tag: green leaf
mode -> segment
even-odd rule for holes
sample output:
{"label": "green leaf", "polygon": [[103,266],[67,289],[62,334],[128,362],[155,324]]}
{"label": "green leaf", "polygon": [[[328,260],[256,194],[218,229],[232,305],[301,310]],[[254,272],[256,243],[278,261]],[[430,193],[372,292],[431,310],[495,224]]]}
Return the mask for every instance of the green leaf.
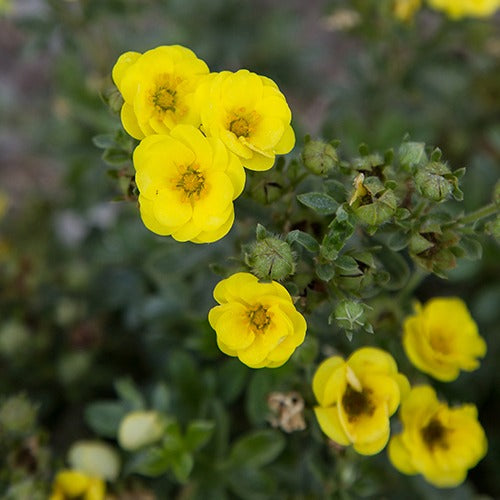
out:
{"label": "green leaf", "polygon": [[216,424],[212,421],[202,420],[194,420],[189,423],[184,439],[185,445],[188,451],[194,451],[200,448],[208,442],[212,435]]}
{"label": "green leaf", "polygon": [[307,250],[312,253],[317,253],[319,250],[319,244],[315,238],[307,233],[299,230],[294,230],[287,234],[286,241],[290,244],[296,242]]}
{"label": "green leaf", "polygon": [[228,459],[231,467],[243,467],[255,468],[262,467],[274,461],[284,449],[285,445],[285,440],[283,436],[280,432],[272,430],[259,430],[246,435],[238,440],[233,446]]}
{"label": "green leaf", "polygon": [[255,425],[264,422],[269,412],[267,404],[267,395],[272,391],[273,379],[273,373],[269,370],[259,370],[252,375],[246,395],[246,410],[251,423]]}
{"label": "green leaf", "polygon": [[115,134],[111,134],[107,133],[109,134],[100,134],[93,137],[92,140],[93,144],[97,147],[101,149],[107,149],[116,146],[115,138]]}
{"label": "green leaf", "polygon": [[402,232],[401,230],[390,235],[388,239],[387,244],[390,249],[394,251],[399,251],[407,247],[409,243],[411,236],[407,233]]}
{"label": "green leaf", "polygon": [[328,282],[335,276],[335,268],[334,264],[330,262],[325,262],[327,263],[317,263],[315,268],[317,276],[323,281]]}
{"label": "green leaf", "polygon": [[103,401],[90,404],[85,410],[84,417],[87,424],[94,432],[101,436],[113,438],[117,435],[120,422],[129,411],[121,402],[113,401]]}
{"label": "green leaf", "polygon": [[464,257],[470,260],[477,260],[481,259],[482,255],[482,247],[481,243],[477,240],[473,238],[469,237],[463,237],[460,242],[459,246],[464,250]]}
{"label": "green leaf", "polygon": [[297,195],[297,199],[304,205],[312,209],[321,215],[329,215],[335,213],[339,205],[333,198],[328,195],[324,193],[316,192],[306,193]]}
{"label": "green leaf", "polygon": [[163,413],[167,413],[170,409],[170,405],[171,393],[169,388],[164,383],[160,382],[155,385],[152,393],[151,398],[152,407],[156,410]]}
{"label": "green leaf", "polygon": [[178,481],[182,483],[186,482],[193,468],[194,460],[192,454],[186,451],[171,456],[172,470],[174,474]]}
{"label": "green leaf", "polygon": [[354,231],[354,226],[347,220],[340,220],[338,216],[330,225],[326,234],[323,239],[320,250],[320,255],[327,260],[333,260],[337,258],[339,252],[344,246],[346,242],[352,235]]}
{"label": "green leaf", "polygon": [[270,235],[269,233],[264,226],[259,223],[258,222],[256,229],[256,237],[257,241],[260,241],[266,238]]}
{"label": "green leaf", "polygon": [[336,180],[327,180],[324,184],[326,190],[328,194],[334,198],[338,203],[342,203],[346,201],[347,197],[347,192],[345,186],[340,182]]}
{"label": "green leaf", "polygon": [[264,500],[280,498],[276,493],[276,488],[278,483],[272,473],[264,469],[256,469],[244,468],[232,472],[228,478],[231,489],[237,497],[243,500]]}
{"label": "green leaf", "polygon": [[341,270],[343,275],[356,275],[360,273],[359,265],[357,261],[352,257],[347,255],[343,255],[336,258],[335,265]]}
{"label": "green leaf", "polygon": [[161,447],[155,446],[134,454],[129,462],[125,466],[125,471],[128,473],[135,472],[150,477],[156,477],[162,475],[170,468],[172,460],[170,453]]}
{"label": "green leaf", "polygon": [[112,148],[108,148],[110,149],[106,149],[102,156],[103,161],[110,165],[121,165],[127,163],[131,161],[130,154],[127,152],[120,149]]}
{"label": "green leaf", "polygon": [[115,389],[120,398],[125,402],[130,410],[141,410],[146,407],[146,403],[144,398],[131,378],[122,378],[117,380],[114,384]]}
{"label": "green leaf", "polygon": [[[386,247],[376,251],[376,256],[383,266],[385,271],[390,274],[390,279],[384,285],[385,288],[391,290],[400,290],[406,283],[410,276],[410,269],[408,264],[404,258],[398,253],[393,251]],[[379,272],[380,286],[386,281],[386,276],[380,273]]]}

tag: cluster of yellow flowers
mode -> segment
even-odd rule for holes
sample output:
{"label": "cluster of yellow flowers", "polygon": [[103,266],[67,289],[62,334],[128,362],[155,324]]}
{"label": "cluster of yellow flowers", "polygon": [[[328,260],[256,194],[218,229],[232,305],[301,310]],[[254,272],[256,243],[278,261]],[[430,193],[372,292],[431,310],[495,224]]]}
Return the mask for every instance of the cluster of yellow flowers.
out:
{"label": "cluster of yellow flowers", "polygon": [[[411,388],[407,378],[399,372],[394,358],[384,350],[372,346],[356,350],[346,361],[341,356],[332,356],[320,364],[313,378],[313,391],[318,402],[314,410],[321,429],[333,441],[342,446],[352,445],[359,454],[374,455],[386,447],[390,437],[390,418],[398,409],[403,428],[400,434],[392,437],[389,444],[389,458],[396,468],[406,474],[421,474],[431,483],[439,487],[452,487],[461,483],[469,470],[486,454],[487,446],[485,434],[477,419],[477,409],[470,404],[452,408],[437,399],[435,391],[427,384]],[[278,367],[285,363],[304,339],[307,325],[303,317],[295,308],[288,292],[277,282],[261,283],[250,273],[237,273],[219,282],[214,290],[214,297],[219,304],[209,312],[209,322],[216,332],[218,347],[226,354],[237,357],[251,368]],[[411,362],[422,371],[441,381],[456,380],[461,370],[471,371],[479,367],[478,359],[486,354],[486,345],[463,301],[457,298],[435,298],[423,305],[417,304],[415,313],[404,321],[403,346]]]}
{"label": "cluster of yellow flowers", "polygon": [[[396,363],[390,354],[378,348],[365,347],[356,351],[345,361],[339,356],[330,357],[320,364],[313,378],[313,390],[319,405],[314,409],[320,427],[329,438],[343,446],[352,445],[359,454],[372,455],[382,451],[389,439],[389,417],[400,407],[399,413],[403,428],[401,433],[391,438],[389,445],[389,458],[396,468],[406,474],[422,474],[426,480],[438,487],[453,487],[461,483],[469,470],[487,453],[487,442],[484,432],[477,419],[477,409],[470,404],[452,408],[438,400],[434,389],[426,384],[411,388],[406,378],[398,372]],[[484,340],[479,336],[476,325],[463,302],[457,298],[438,298],[418,307],[415,314],[407,318],[404,324],[403,344],[408,357],[416,367],[443,382],[457,379],[460,369],[469,371],[478,367],[477,357],[483,357],[487,349]]]}
{"label": "cluster of yellow flowers", "polygon": [[121,112],[122,125],[131,136],[141,141],[133,156],[141,216],[147,228],[160,235],[171,235],[175,240],[207,243],[221,239],[230,229],[234,220],[233,200],[241,194],[245,183],[245,168],[261,171],[269,169],[273,166],[276,154],[287,154],[295,145],[295,135],[290,124],[291,112],[284,96],[272,80],[243,69],[236,72],[210,73],[206,63],[185,47],[175,45],[158,47],[144,53],[126,52],[119,57],[113,69],[112,77],[124,100]]}
{"label": "cluster of yellow flowers", "polygon": [[[445,12],[451,19],[458,19],[464,17],[485,17],[493,15],[500,6],[500,0],[426,0],[431,8]],[[394,5],[394,13],[396,17],[404,21],[409,21],[422,6],[422,0],[395,0]]]}

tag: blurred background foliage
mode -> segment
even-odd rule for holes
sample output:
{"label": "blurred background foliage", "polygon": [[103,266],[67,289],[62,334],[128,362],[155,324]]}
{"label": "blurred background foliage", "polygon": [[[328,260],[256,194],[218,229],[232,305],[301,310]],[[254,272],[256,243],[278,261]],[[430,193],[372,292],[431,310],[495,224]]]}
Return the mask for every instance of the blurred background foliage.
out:
{"label": "blurred background foliage", "polygon": [[[317,362],[334,349],[346,353],[373,340],[363,332],[350,341],[326,322],[321,308],[306,319],[313,334],[288,364],[276,370],[252,370],[218,352],[207,318],[218,266],[231,266],[231,256],[240,256],[240,243],[254,238],[256,220],[274,229],[266,207],[243,197],[236,202],[237,223],[226,239],[211,245],[182,244],[150,233],[143,227],[134,204],[124,201],[115,179],[110,178],[92,137],[121,128],[100,97],[111,87],[110,71],[117,57],[127,50],[143,51],[163,43],[190,46],[213,70],[246,68],[273,78],[286,95],[293,112],[298,156],[305,134],[341,141],[340,152],[352,156],[361,142],[383,151],[400,143],[404,135],[439,146],[454,169],[466,165],[464,210],[471,211],[488,202],[500,170],[500,19],[450,21],[438,13],[423,9],[412,22],[402,23],[392,18],[390,1],[344,0],[255,0],[247,3],[236,0],[4,0],[0,5],[0,189],[6,205],[0,225],[0,405],[20,393],[17,410],[27,418],[17,431],[0,424],[0,493],[9,498],[43,498],[72,441],[99,435],[108,438],[116,435],[116,412],[107,423],[101,403],[125,400],[123,408],[152,407],[175,417],[183,433],[192,420],[216,422],[209,446],[200,450],[189,483],[183,483],[182,463],[155,480],[131,473],[116,486],[115,493],[123,498],[351,498],[499,498],[500,490],[499,372],[500,272],[498,244],[484,238],[482,261],[462,261],[446,280],[427,278],[415,293],[420,301],[439,294],[464,297],[490,347],[481,369],[450,384],[434,384],[450,402],[474,402],[489,439],[489,452],[461,488],[439,492],[419,478],[404,477],[390,467],[385,452],[371,459],[327,447],[312,417],[311,375]],[[269,427],[266,396],[273,391],[299,390],[305,398],[307,431],[286,435]],[[398,339],[385,333],[381,324],[378,343],[395,354],[401,367],[414,381],[425,380],[406,361]]]}

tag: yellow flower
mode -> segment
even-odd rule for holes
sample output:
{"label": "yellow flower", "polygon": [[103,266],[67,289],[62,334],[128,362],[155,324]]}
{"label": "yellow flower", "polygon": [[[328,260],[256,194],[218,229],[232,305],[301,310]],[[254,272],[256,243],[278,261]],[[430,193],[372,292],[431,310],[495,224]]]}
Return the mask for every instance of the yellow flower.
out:
{"label": "yellow flower", "polygon": [[426,303],[423,307],[418,303],[415,315],[407,317],[404,323],[403,346],[410,361],[420,370],[442,381],[452,381],[458,377],[460,370],[472,371],[478,368],[479,362],[476,358],[485,356],[486,350],[486,343],[478,333],[477,325],[470,315],[465,304],[460,298],[435,298]]}
{"label": "yellow flower", "polygon": [[202,75],[208,74],[208,68],[205,62],[198,58],[190,49],[177,45],[161,46],[141,54],[137,52],[127,52],[121,55],[113,68],[112,77],[124,100],[121,112],[121,117],[124,128],[131,136],[140,139],[152,134],[167,133],[177,124],[189,124],[198,127],[200,123],[199,111],[194,104],[194,92]]}
{"label": "yellow flower", "polygon": [[238,158],[227,150],[221,141],[215,138],[207,138],[195,127],[188,125],[177,125],[168,136],[161,134],[146,137],[134,151],[133,159],[136,170],[136,182],[140,192],[139,201],[142,220],[148,229],[160,235],[170,235],[178,241],[192,241],[198,243],[212,242],[222,238],[230,229],[234,220],[233,200],[241,193],[245,180],[245,173]]}
{"label": "yellow flower", "polygon": [[104,481],[100,478],[89,476],[80,471],[69,469],[58,472],[53,485],[53,490],[49,500],[68,500],[78,498],[84,500],[104,500],[106,490]]}
{"label": "yellow flower", "polygon": [[477,419],[477,411],[474,405],[469,404],[450,409],[447,404],[438,401],[434,389],[429,386],[419,386],[412,389],[401,405],[400,416],[403,426],[403,433],[392,437],[388,448],[390,461],[400,471],[406,474],[422,474],[427,481],[438,487],[454,487],[464,481],[468,469],[474,467],[487,452],[487,441],[483,430]]}
{"label": "yellow flower", "polygon": [[227,71],[210,75],[198,89],[197,100],[200,104],[203,131],[210,136],[219,137],[230,150],[241,158],[243,165],[249,169],[261,171],[270,169],[274,163],[276,154],[287,154],[295,145],[295,135],[290,125],[291,113],[285,98],[274,82],[270,79],[245,70],[240,70],[235,73]]}
{"label": "yellow flower", "polygon": [[500,6],[500,0],[428,0],[429,5],[434,8],[445,12],[450,17],[454,19],[470,16],[471,17],[486,17],[492,15]]}
{"label": "yellow flower", "polygon": [[214,298],[220,305],[211,309],[208,317],[210,324],[216,332],[218,345],[222,352],[230,356],[236,356],[245,364],[252,368],[275,367],[283,365],[290,357],[296,348],[303,342],[307,326],[304,317],[295,309],[290,295],[284,287],[275,281],[268,283],[259,283],[256,277],[248,273],[237,273],[218,283],[214,290]]}
{"label": "yellow flower", "polygon": [[356,350],[345,362],[339,355],[328,358],[320,364],[313,378],[313,390],[319,405],[313,409],[322,431],[331,439],[340,445],[347,446],[351,444],[358,453],[365,455],[372,455],[381,451],[388,441],[390,432],[389,417],[397,410],[402,396],[410,390],[406,377],[398,372],[396,362],[390,354],[378,348],[367,347]]}
{"label": "yellow flower", "polygon": [[422,0],[395,0],[393,7],[394,15],[400,20],[406,22],[410,21],[414,16],[416,12],[421,8]]}

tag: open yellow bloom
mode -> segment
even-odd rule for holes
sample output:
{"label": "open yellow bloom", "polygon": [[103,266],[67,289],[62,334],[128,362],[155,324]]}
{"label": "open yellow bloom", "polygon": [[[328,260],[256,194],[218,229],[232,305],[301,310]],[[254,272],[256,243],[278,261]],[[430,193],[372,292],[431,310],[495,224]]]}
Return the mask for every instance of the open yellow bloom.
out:
{"label": "open yellow bloom", "polygon": [[388,448],[390,461],[397,469],[406,474],[422,474],[427,481],[438,487],[455,487],[465,480],[468,469],[474,467],[487,452],[487,442],[483,429],[477,419],[477,411],[474,405],[469,404],[450,409],[447,404],[440,402],[437,398],[434,389],[429,386],[419,386],[412,389],[401,405],[400,416],[403,426],[403,433],[392,437]]}
{"label": "open yellow bloom", "polygon": [[476,358],[485,356],[486,350],[486,343],[479,334],[476,324],[470,315],[464,302],[458,298],[436,298],[429,301],[423,306],[417,305],[415,314],[406,318],[404,323],[403,346],[410,361],[420,370],[442,381],[452,381],[458,377],[460,370],[472,371],[478,368],[479,362]]}
{"label": "open yellow bloom", "polygon": [[234,220],[233,200],[240,194],[244,186],[245,178],[244,170],[238,158],[227,150],[221,141],[215,138],[207,138],[195,127],[188,125],[178,125],[167,135],[160,134],[146,137],[134,151],[133,159],[136,172],[136,182],[140,192],[139,201],[142,220],[148,229],[160,235],[170,235],[178,241],[191,241],[197,243],[213,242],[223,237],[230,229]]}
{"label": "open yellow bloom", "polygon": [[121,112],[121,117],[124,128],[131,136],[140,139],[152,134],[167,133],[177,124],[190,124],[197,127],[200,121],[199,111],[195,105],[194,94],[201,76],[207,74],[209,70],[205,62],[198,58],[190,49],[177,45],[161,46],[141,54],[137,52],[127,52],[121,55],[113,68],[112,75],[114,82],[123,96],[124,102]]}
{"label": "open yellow bloom", "polygon": [[86,475],[82,472],[75,470],[67,469],[59,472],[56,476],[53,486],[53,490],[49,500],[68,500],[72,499],[93,500],[104,500],[105,496],[105,484],[103,480],[99,478]]}
{"label": "open yellow bloom", "polygon": [[313,390],[319,405],[313,409],[322,431],[331,439],[340,445],[347,446],[351,444],[358,453],[365,455],[372,455],[381,451],[388,441],[390,432],[389,417],[397,410],[402,396],[409,391],[409,384],[405,376],[399,373],[394,358],[388,353],[378,348],[367,347],[356,350],[346,361],[339,355],[328,358],[320,364],[313,378]]}
{"label": "open yellow bloom", "polygon": [[268,283],[259,283],[256,277],[248,273],[237,273],[218,283],[214,290],[214,298],[220,304],[210,310],[208,319],[217,336],[217,343],[222,352],[230,356],[235,356],[251,368],[276,367],[283,365],[290,357],[294,351],[304,340],[307,326],[304,317],[295,309],[290,295],[284,287],[275,281]]}
{"label": "open yellow bloom", "polygon": [[234,73],[227,71],[210,75],[199,88],[196,97],[201,109],[202,130],[209,136],[219,137],[230,150],[241,158],[243,165],[249,169],[261,171],[270,169],[274,163],[276,154],[287,154],[295,145],[295,135],[290,125],[291,113],[285,98],[274,82],[270,79],[245,70],[240,70]]}
{"label": "open yellow bloom", "polygon": [[465,17],[486,17],[492,15],[500,6],[500,0],[427,0],[430,6],[438,10],[444,11],[448,16],[454,19]]}

